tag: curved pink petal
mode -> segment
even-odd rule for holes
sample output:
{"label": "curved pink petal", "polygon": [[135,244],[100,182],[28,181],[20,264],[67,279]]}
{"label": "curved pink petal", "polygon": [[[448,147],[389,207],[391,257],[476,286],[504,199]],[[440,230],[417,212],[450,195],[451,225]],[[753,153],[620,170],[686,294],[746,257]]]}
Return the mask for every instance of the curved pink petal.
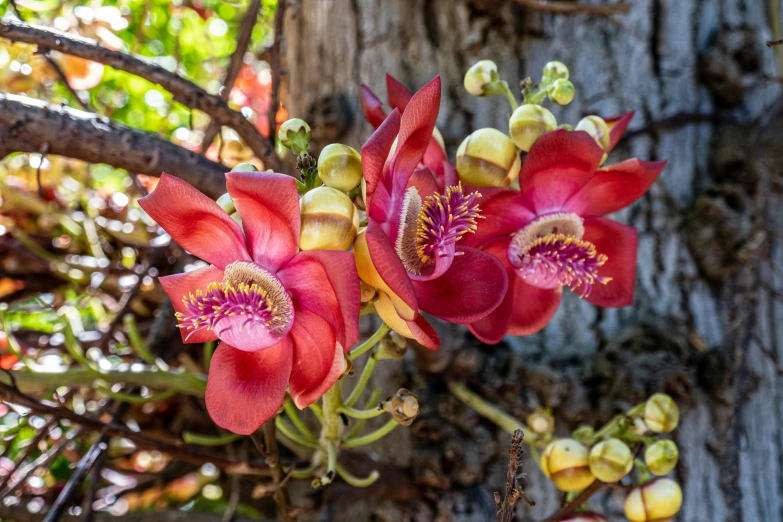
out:
{"label": "curved pink petal", "polygon": [[242,219],[242,223],[254,260],[274,273],[287,263],[298,251],[300,228],[299,197],[294,177],[268,172],[231,172],[226,175],[228,191]]}
{"label": "curved pink petal", "polygon": [[139,200],[140,205],[180,246],[194,255],[220,268],[224,268],[229,264],[236,261],[251,261],[242,230],[236,222],[211,199],[183,180],[163,173],[155,190],[145,197]]}
{"label": "curved pink petal", "polygon": [[349,252],[343,252],[319,250],[301,252],[282,270],[278,274],[286,290],[290,292],[295,308],[304,307],[330,322],[337,333],[337,340],[347,351],[359,340],[359,330],[360,286],[353,255]]}
{"label": "curved pink petal", "polygon": [[390,151],[400,129],[401,117],[398,110],[394,110],[383,122],[363,146],[361,157],[363,176],[366,185],[365,198],[365,204],[368,209],[372,209],[372,200],[384,169]]}
{"label": "curved pink petal", "polygon": [[539,214],[548,212],[559,211],[562,205],[585,184],[598,167],[604,153],[591,136],[585,132],[560,129],[545,134],[535,142],[522,166],[519,179],[521,191]]}
{"label": "curved pink petal", "polygon": [[415,170],[408,183],[408,187],[415,186],[419,194],[422,199],[439,191],[438,183],[432,170],[428,167],[424,165],[419,165]]}
{"label": "curved pink petal", "polygon": [[293,364],[289,384],[289,389],[293,402],[300,408],[306,407],[322,395],[336,380],[345,370],[345,361],[342,346],[337,342],[334,331],[327,321],[306,309],[298,309],[295,323],[290,333],[293,344]]}
{"label": "curved pink petal", "polygon": [[[208,266],[189,272],[162,277],[159,280],[170,300],[175,311],[181,313],[187,313],[187,309],[183,302],[183,298],[188,297],[191,293],[195,294],[197,290],[205,291],[211,283],[220,283],[223,279],[223,271],[214,266]],[[217,340],[214,331],[204,329],[194,332],[181,328],[180,332],[184,343],[200,343]]]}
{"label": "curved pink petal", "polygon": [[606,307],[618,307],[632,305],[635,284],[637,249],[638,240],[637,231],[633,228],[605,218],[589,218],[584,221],[585,231],[583,239],[594,244],[598,253],[606,255],[608,259],[599,271],[599,275],[613,278],[606,284],[594,284],[590,293],[585,299],[594,305]]}
{"label": "curved pink petal", "polygon": [[522,336],[528,335],[538,332],[546,326],[555,314],[562,299],[562,289],[543,289],[527,284],[521,277],[514,275],[513,291],[513,302],[508,332],[509,335]]}
{"label": "curved pink petal", "polygon": [[438,183],[438,188],[441,192],[448,186],[456,185],[458,180],[458,176],[452,166],[454,175],[453,180],[457,180],[450,184],[451,180],[446,180],[447,174],[446,170],[450,165],[445,152],[436,139],[432,138],[426,150],[422,159],[422,163],[431,169]]}
{"label": "curved pink petal", "polygon": [[395,305],[396,310],[402,318],[408,321],[414,320],[419,307],[414,289],[408,273],[383,229],[375,221],[370,221],[365,234],[370,257],[373,265],[380,276],[392,292],[397,296],[408,306],[410,310],[402,310]]}
{"label": "curved pink petal", "polygon": [[606,122],[610,130],[610,146],[608,152],[614,149],[624,133],[633,118],[635,114],[635,110],[621,115],[605,119]]}
{"label": "curved pink petal", "polygon": [[436,350],[439,346],[439,337],[436,332],[425,318],[421,314],[413,321],[407,321],[407,325],[417,342],[423,346],[431,350]]}
{"label": "curved pink petal", "polygon": [[450,186],[457,186],[459,182],[458,172],[454,166],[448,161],[444,161],[442,165],[443,175],[443,188]]}
{"label": "curved pink petal", "polygon": [[374,128],[378,128],[387,117],[381,101],[372,91],[369,87],[364,84],[361,84],[360,95],[362,108],[366,119]]}
{"label": "curved pink petal", "polygon": [[220,344],[211,360],[205,398],[207,409],[212,419],[218,426],[238,434],[249,435],[274,416],[283,402],[292,367],[292,341],[286,337],[282,342],[265,350],[254,352],[241,351],[225,343]]}
{"label": "curved pink petal", "polygon": [[413,283],[420,309],[438,318],[455,323],[471,323],[477,321],[491,313],[502,301],[508,287],[508,279],[506,270],[498,259],[491,254],[468,247],[457,248],[462,255],[456,255],[449,269],[440,277],[427,281],[413,281]]}
{"label": "curved pink petal", "polygon": [[[469,330],[484,343],[491,344],[498,344],[505,336],[509,325],[513,303],[513,293],[511,289],[507,289],[500,304],[489,314],[485,317],[468,325]],[[489,244],[483,251],[494,256],[502,265],[507,275],[508,284],[513,284],[516,277],[515,272],[508,260],[506,253],[511,240],[510,238]]]}
{"label": "curved pink petal", "polygon": [[499,240],[508,238],[517,232],[536,218],[536,214],[532,211],[519,191],[510,189],[497,189],[491,192],[482,191],[482,198],[478,199],[480,214],[484,219],[478,220],[476,233],[465,235],[464,240],[469,246],[480,247]]}
{"label": "curved pink petal", "polygon": [[387,97],[390,107],[399,109],[402,114],[405,110],[412,97],[412,93],[401,83],[388,73],[386,75]]}
{"label": "curved pink petal", "polygon": [[636,159],[631,159],[626,161],[598,170],[580,190],[565,203],[563,211],[572,212],[584,217],[601,216],[617,211],[631,204],[643,195],[657,178],[666,165],[666,161],[652,162],[647,162]]}

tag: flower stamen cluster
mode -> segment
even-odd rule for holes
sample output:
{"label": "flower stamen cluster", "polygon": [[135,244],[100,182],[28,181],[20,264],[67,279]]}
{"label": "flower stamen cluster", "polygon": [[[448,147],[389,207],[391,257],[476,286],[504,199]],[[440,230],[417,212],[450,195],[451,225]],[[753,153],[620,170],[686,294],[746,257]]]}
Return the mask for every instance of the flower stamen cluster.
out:
{"label": "flower stamen cluster", "polygon": [[436,254],[444,254],[446,249],[461,239],[465,234],[475,232],[477,228],[476,220],[482,217],[476,200],[482,195],[477,192],[465,195],[461,184],[447,188],[445,194],[436,193],[426,198],[419,214],[416,234],[417,253],[420,259],[426,264],[433,263]]}

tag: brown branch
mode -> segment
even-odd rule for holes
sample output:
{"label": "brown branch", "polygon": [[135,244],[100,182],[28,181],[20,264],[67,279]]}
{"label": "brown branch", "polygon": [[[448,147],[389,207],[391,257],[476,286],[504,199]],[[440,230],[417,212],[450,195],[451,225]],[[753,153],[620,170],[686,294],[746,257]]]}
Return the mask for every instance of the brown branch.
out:
{"label": "brown branch", "polygon": [[209,93],[204,89],[150,61],[106,48],[93,40],[43,27],[3,18],[0,22],[0,36],[15,42],[21,42],[37,45],[40,53],[53,50],[104,64],[130,73],[160,85],[172,94],[175,100],[189,107],[201,110],[212,118],[234,129],[259,158],[263,160],[267,166],[276,170],[280,165],[272,144],[241,113],[230,108],[224,99]]}
{"label": "brown branch", "polygon": [[[225,167],[199,154],[174,144],[156,135],[126,127],[97,115],[16,95],[0,94],[0,158],[12,152],[40,152],[45,149],[48,154],[54,154],[94,163],[104,163],[133,172],[157,175],[164,171],[189,182],[211,197],[216,198],[225,192]],[[0,27],[8,21],[0,20]]]}
{"label": "brown branch", "polygon": [[270,103],[267,117],[270,131],[270,136],[274,137],[276,130],[276,116],[279,104],[279,97],[281,78],[281,49],[284,32],[284,23],[287,4],[287,0],[279,0],[273,23],[274,40],[269,52],[269,63],[271,71],[271,82]]}
{"label": "brown branch", "polygon": [[[238,76],[251,39],[253,29],[256,23],[261,4],[261,0],[252,0],[243,18],[235,50],[230,60],[219,96],[224,100],[228,100],[231,91]],[[201,143],[201,149],[206,150],[215,138],[220,130],[221,124],[215,120],[211,120],[205,132],[204,137]]]}
{"label": "brown branch", "polygon": [[558,522],[564,517],[574,512],[579,506],[585,502],[595,493],[605,485],[603,482],[597,480],[584,490],[576,497],[552,515],[541,522]]}
{"label": "brown branch", "polygon": [[263,435],[263,444],[261,444],[256,435],[251,436],[251,439],[259,451],[265,458],[265,460],[271,472],[274,487],[273,498],[280,514],[282,518],[285,522],[294,522],[288,506],[288,497],[287,490],[282,482],[283,475],[279,460],[279,453],[276,435],[276,430],[274,418],[266,422],[262,427]]}
{"label": "brown branch", "polygon": [[521,465],[523,453],[523,445],[524,435],[522,430],[516,430],[513,435],[509,451],[509,462],[507,474],[506,486],[504,498],[501,500],[498,492],[495,492],[495,499],[497,511],[497,522],[512,522],[514,519],[514,512],[516,504],[519,499],[523,499],[528,504],[532,506],[536,503],[528,499],[524,492],[517,484],[519,469]]}
{"label": "brown branch", "polygon": [[211,463],[229,473],[269,476],[269,470],[265,465],[259,462],[246,462],[241,460],[228,458],[177,442],[164,441],[132,430],[124,425],[111,422],[107,423],[80,415],[64,407],[50,405],[39,401],[17,390],[11,385],[0,383],[0,399],[23,406],[38,414],[50,416],[59,419],[66,419],[91,431],[103,432],[110,436],[123,437],[132,441],[140,449],[152,449],[167,453],[174,458],[198,465]]}
{"label": "brown branch", "polygon": [[550,0],[552,1],[540,0],[511,0],[515,3],[523,7],[534,10],[558,14],[581,14],[604,15],[610,15],[620,13],[626,13],[630,11],[630,5],[625,3],[612,4],[606,5],[587,5],[564,1]]}
{"label": "brown branch", "polygon": [[[103,512],[95,514],[95,522],[217,522],[221,522],[222,515],[212,513],[176,510],[168,511],[145,511],[129,512],[119,517]],[[0,503],[0,518],[20,522],[42,522],[45,515],[41,513],[30,513],[24,504],[20,504],[9,506]],[[61,522],[82,522],[81,515],[65,515],[60,518]],[[233,522],[272,522],[268,519],[257,519],[235,518]]]}
{"label": "brown branch", "polygon": [[783,40],[778,40],[774,41],[767,41],[766,44],[768,47],[772,47],[776,46],[783,45]]}

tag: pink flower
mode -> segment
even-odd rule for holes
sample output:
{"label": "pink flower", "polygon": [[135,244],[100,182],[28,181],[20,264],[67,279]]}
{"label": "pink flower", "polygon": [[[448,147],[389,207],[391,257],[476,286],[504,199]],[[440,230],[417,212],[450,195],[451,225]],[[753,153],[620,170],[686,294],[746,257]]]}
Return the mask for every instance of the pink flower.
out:
{"label": "pink flower", "polygon": [[[569,287],[592,304],[605,307],[629,306],[633,301],[637,248],[637,232],[633,228],[602,217],[628,206],[644,194],[665,166],[665,162],[647,162],[633,159],[599,169],[604,152],[587,133],[558,130],[544,135],[533,145],[522,167],[519,180],[521,190],[489,189],[484,192],[483,214],[487,219],[468,243],[492,254],[502,262],[509,275],[509,290],[500,306],[487,317],[470,325],[470,330],[485,343],[498,343],[506,334],[527,335],[537,332],[549,322],[560,304],[563,287]],[[608,120],[611,131],[611,148],[615,146],[634,114]]]}
{"label": "pink flower", "polygon": [[161,283],[176,311],[184,342],[201,343],[218,339],[222,341],[212,358],[206,393],[206,405],[213,420],[221,427],[240,434],[252,433],[275,414],[281,405],[288,387],[292,399],[299,408],[307,407],[329,389],[346,370],[344,352],[357,342],[360,293],[358,278],[352,256],[349,252],[323,251],[298,252],[300,221],[298,194],[294,178],[279,174],[256,172],[232,172],[227,174],[227,187],[242,220],[241,227],[213,201],[182,180],[164,174],[155,191],[140,201],[141,206],[180,246],[212,265],[194,271],[161,278]]}
{"label": "pink flower", "polygon": [[423,155],[430,145],[440,102],[440,79],[436,78],[413,96],[407,104],[403,116],[397,108],[388,116],[362,149],[362,157],[368,225],[358,236],[354,246],[359,277],[378,290],[379,296],[375,304],[376,311],[387,324],[401,334],[433,349],[440,343],[434,331],[420,314],[420,310],[449,322],[472,323],[484,317],[500,304],[507,286],[507,275],[503,267],[493,256],[469,247],[456,245],[465,234],[475,231],[478,217],[477,193],[465,194],[460,186],[448,187],[444,194],[436,193],[437,186],[428,168],[420,165]]}

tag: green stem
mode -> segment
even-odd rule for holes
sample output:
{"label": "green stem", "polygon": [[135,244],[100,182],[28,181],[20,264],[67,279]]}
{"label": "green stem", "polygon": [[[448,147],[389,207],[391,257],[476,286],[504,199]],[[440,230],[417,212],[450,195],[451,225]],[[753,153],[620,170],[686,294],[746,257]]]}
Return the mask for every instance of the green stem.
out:
{"label": "green stem", "polygon": [[86,358],[84,351],[75,334],[75,325],[78,324],[80,329],[82,328],[81,319],[77,310],[73,306],[68,306],[61,309],[64,320],[64,345],[66,349],[76,362],[88,368],[97,374],[103,374],[105,370],[102,370],[91,361]]}
{"label": "green stem", "polygon": [[316,441],[306,438],[299,434],[293,429],[278,415],[275,420],[275,425],[279,431],[293,442],[300,445],[311,448],[316,448],[317,445]]}
{"label": "green stem", "polygon": [[94,386],[104,394],[116,400],[133,404],[143,404],[163,400],[171,397],[178,392],[175,390],[168,390],[146,397],[120,392],[113,392],[110,387],[99,382]]}
{"label": "green stem", "polygon": [[353,418],[360,419],[371,419],[383,414],[384,410],[380,407],[370,409],[366,409],[362,410],[353,408],[346,406],[344,406],[337,410],[338,412],[346,415]]}
{"label": "green stem", "polygon": [[487,402],[484,398],[469,390],[463,384],[453,381],[449,381],[448,386],[451,393],[458,399],[473,409],[482,416],[493,422],[507,432],[512,434],[517,430],[522,430],[524,436],[525,442],[532,446],[532,441],[536,439],[535,434],[531,431],[520,421]]}
{"label": "green stem", "polygon": [[314,476],[318,468],[318,465],[313,465],[306,468],[300,470],[298,469],[283,468],[284,473],[289,474],[292,478],[297,479],[306,479]]}
{"label": "green stem", "polygon": [[336,469],[337,473],[345,482],[352,486],[359,488],[363,488],[368,487],[377,481],[380,476],[379,472],[376,470],[372,471],[370,475],[364,478],[357,477],[348,472],[344,467],[337,463]]}
{"label": "green stem", "polygon": [[[6,335],[8,347],[12,354],[18,358],[29,370],[38,372],[42,371],[43,367],[27,357],[24,353],[24,351],[13,333],[11,326],[2,308],[0,310],[0,322]],[[0,373],[0,381],[4,377],[8,378],[4,373]],[[18,372],[10,372],[15,374]]]}
{"label": "green stem", "polygon": [[322,425],[323,423],[323,410],[320,404],[318,403],[314,403],[309,406],[309,407],[317,419]]}
{"label": "green stem", "polygon": [[340,431],[341,420],[338,411],[344,404],[342,397],[340,382],[338,380],[326,393],[323,397],[323,422],[321,438],[330,441],[335,441],[340,440],[341,436]]}
{"label": "green stem", "polygon": [[206,446],[222,446],[230,444],[242,437],[239,435],[229,434],[218,436],[204,435],[191,432],[184,432],[182,436],[185,443]]}
{"label": "green stem", "polygon": [[[367,419],[359,419],[355,424],[351,430],[347,435],[346,438],[350,439],[356,437],[362,430],[366,424]],[[372,393],[370,397],[365,404],[365,409],[370,409],[373,404],[377,404],[380,398],[382,393],[380,389],[375,389]]]}
{"label": "green stem", "polygon": [[393,431],[399,424],[393,418],[380,428],[366,435],[352,439],[348,439],[343,443],[343,447],[348,448],[358,447],[372,443],[384,437]]}
{"label": "green stem", "polygon": [[320,485],[326,485],[332,482],[336,473],[337,463],[337,445],[336,441],[329,441],[327,448],[327,469],[325,474],[320,479]]}
{"label": "green stem", "polygon": [[509,87],[508,83],[504,81],[501,81],[500,84],[504,94],[509,102],[511,107],[512,112],[516,110],[519,106],[515,96]]}
{"label": "green stem", "polygon": [[284,406],[285,412],[295,427],[307,438],[314,440],[316,440],[316,436],[314,434],[305,424],[299,415],[296,407],[291,400],[286,400]]}
{"label": "green stem", "polygon": [[385,323],[383,323],[376,332],[365,341],[350,351],[350,356],[353,361],[354,360],[374,347],[386,334],[391,328]]}
{"label": "green stem", "polygon": [[637,458],[634,461],[634,466],[636,467],[638,475],[638,485],[642,485],[650,481],[654,478],[652,474],[646,464],[641,459]]}
{"label": "green stem", "polygon": [[359,379],[354,389],[353,389],[344,403],[346,406],[350,407],[354,406],[360,397],[376,366],[377,360],[374,356],[370,356],[367,360]]}
{"label": "green stem", "polygon": [[203,361],[203,366],[205,371],[208,371],[210,366],[212,356],[216,347],[216,341],[211,341],[204,344]]}

